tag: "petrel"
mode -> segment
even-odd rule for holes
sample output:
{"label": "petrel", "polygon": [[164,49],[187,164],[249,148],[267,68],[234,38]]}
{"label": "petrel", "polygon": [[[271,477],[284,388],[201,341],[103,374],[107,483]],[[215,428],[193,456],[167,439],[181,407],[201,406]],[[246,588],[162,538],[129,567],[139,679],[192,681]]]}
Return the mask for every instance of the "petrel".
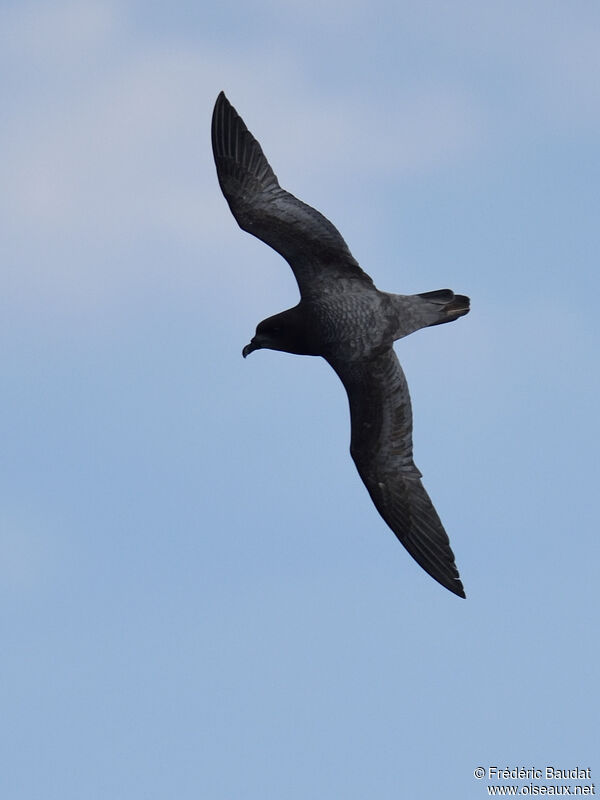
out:
{"label": "petrel", "polygon": [[350,453],[377,510],[408,552],[434,579],[459,597],[466,597],[448,537],[421,480],[422,475],[413,461],[412,410],[406,379],[393,348],[393,342],[419,329],[452,321],[469,312],[469,298],[446,289],[411,295],[401,295],[379,291],[354,258],[341,235],[329,219],[282,188],[261,147],[222,91],[216,101],[212,118],[212,146],[220,187],[239,226],[272,247],[289,263],[299,287],[300,301],[296,306],[259,322],[254,336],[242,351],[244,358],[257,349],[266,348],[301,355],[321,356],[329,363],[343,383],[348,396],[351,422]]}

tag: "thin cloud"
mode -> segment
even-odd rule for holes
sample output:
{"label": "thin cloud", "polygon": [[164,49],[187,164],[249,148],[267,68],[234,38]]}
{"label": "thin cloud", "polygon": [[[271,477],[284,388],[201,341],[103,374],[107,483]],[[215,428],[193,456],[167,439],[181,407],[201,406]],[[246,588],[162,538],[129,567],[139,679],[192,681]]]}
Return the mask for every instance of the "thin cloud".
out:
{"label": "thin cloud", "polygon": [[113,36],[122,24],[122,18],[115,3],[90,1],[80,2],[74,1],[50,4],[34,3],[19,4],[0,12],[0,41],[4,58],[15,57],[48,67],[66,63],[75,58],[81,58],[98,48]]}
{"label": "thin cloud", "polygon": [[[44,299],[64,295],[72,302],[109,303],[111,287],[120,292],[128,276],[136,280],[149,242],[158,236],[197,253],[199,261],[211,259],[227,239],[229,251],[236,254],[229,214],[217,191],[209,139],[210,114],[216,93],[223,87],[260,141],[285,187],[317,206],[323,189],[341,196],[350,176],[352,185],[434,172],[458,164],[484,166],[490,152],[520,138],[524,125],[519,109],[533,102],[550,118],[555,112],[576,123],[597,118],[597,70],[600,59],[596,31],[573,17],[562,28],[551,15],[542,30],[534,28],[535,15],[522,13],[516,22],[502,18],[500,12],[462,2],[448,14],[440,4],[411,7],[403,11],[414,34],[447,56],[459,40],[464,63],[500,65],[508,85],[496,95],[482,97],[472,71],[431,69],[425,74],[385,75],[386,93],[371,93],[349,81],[333,90],[314,83],[305,69],[306,53],[300,40],[291,39],[285,50],[271,35],[231,48],[218,39],[191,38],[171,29],[168,36],[144,38],[132,25],[131,6],[92,2],[16,7],[3,13],[4,49],[0,57],[13,82],[6,109],[7,122],[0,133],[3,226],[14,268],[11,277],[15,300],[31,285],[45,284]],[[169,273],[187,289],[191,281],[225,285],[232,279],[226,268],[204,274],[192,263]],[[353,3],[352,20],[361,17],[366,4]],[[533,42],[539,45],[532,54],[522,49]],[[104,290],[85,293],[85,284]],[[114,254],[123,245],[128,255]]]}
{"label": "thin cloud", "polygon": [[[331,184],[350,167],[357,176],[432,168],[435,164],[464,155],[472,145],[472,120],[465,97],[433,89],[407,93],[382,127],[376,149],[372,145],[378,119],[376,107],[339,98],[334,106],[305,84],[299,64],[282,52],[277,72],[272,69],[272,52],[223,53],[217,46],[196,47],[132,37],[124,16],[99,13],[96,3],[76,8],[68,3],[32,22],[32,8],[25,8],[21,18],[13,11],[10,28],[25,51],[3,54],[17,80],[30,54],[35,53],[42,28],[52,32],[52,51],[63,55],[57,62],[50,59],[40,80],[26,83],[27,104],[14,91],[11,118],[0,137],[5,158],[0,168],[4,191],[0,200],[14,267],[10,279],[15,303],[35,284],[41,303],[62,296],[65,304],[107,303],[112,287],[121,292],[129,272],[137,277],[141,258],[115,258],[115,247],[143,243],[158,235],[202,252],[216,252],[230,234],[231,220],[217,190],[209,138],[210,113],[217,91],[224,86],[261,139],[264,131],[265,149],[293,184],[295,169],[316,181],[324,175]],[[81,57],[77,32],[95,49],[93,64],[87,61],[76,82],[64,82],[66,61],[74,69]],[[207,275],[194,266],[197,281],[229,281],[226,269]],[[182,267],[181,278],[186,286],[191,278]]]}

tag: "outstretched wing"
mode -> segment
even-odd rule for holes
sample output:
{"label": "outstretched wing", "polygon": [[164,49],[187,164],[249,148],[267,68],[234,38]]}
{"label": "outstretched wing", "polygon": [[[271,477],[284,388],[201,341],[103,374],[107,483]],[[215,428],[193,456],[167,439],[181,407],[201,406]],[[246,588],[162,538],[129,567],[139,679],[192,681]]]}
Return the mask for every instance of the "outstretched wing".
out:
{"label": "outstretched wing", "polygon": [[372,287],[372,281],[360,268],[337,229],[320,213],[280,187],[278,181],[261,148],[222,91],[217,98],[212,117],[212,146],[220,186],[234,216],[240,227],[260,239],[280,253],[290,263],[302,295],[310,294],[322,282],[343,277],[360,279]]}
{"label": "outstretched wing", "polygon": [[448,589],[461,597],[465,595],[448,538],[437,513],[421,481],[421,474],[413,462],[412,449],[412,414],[409,392],[404,373],[392,348],[370,360],[336,363],[330,362],[345,386],[349,399],[351,418],[351,455],[377,509],[383,518],[410,554],[431,576]]}

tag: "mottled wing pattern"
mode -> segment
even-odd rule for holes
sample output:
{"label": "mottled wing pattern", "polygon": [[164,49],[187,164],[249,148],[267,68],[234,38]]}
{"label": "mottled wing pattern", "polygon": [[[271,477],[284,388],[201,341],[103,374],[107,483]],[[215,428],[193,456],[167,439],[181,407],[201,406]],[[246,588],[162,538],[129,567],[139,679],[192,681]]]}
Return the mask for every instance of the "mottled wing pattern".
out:
{"label": "mottled wing pattern", "polygon": [[290,263],[302,295],[307,295],[325,281],[340,278],[357,278],[372,286],[372,281],[360,268],[337,229],[319,212],[282,189],[259,144],[249,131],[240,116],[221,91],[216,101],[212,121],[212,146],[220,186],[233,215],[241,228],[257,237],[281,254]]}
{"label": "mottled wing pattern", "polygon": [[421,474],[413,462],[412,449],[412,411],[406,378],[392,348],[372,359],[340,363],[330,362],[345,386],[349,399],[351,418],[351,454],[361,477],[378,511],[410,554],[434,579],[459,596],[465,597],[447,534],[431,501],[421,482]]}

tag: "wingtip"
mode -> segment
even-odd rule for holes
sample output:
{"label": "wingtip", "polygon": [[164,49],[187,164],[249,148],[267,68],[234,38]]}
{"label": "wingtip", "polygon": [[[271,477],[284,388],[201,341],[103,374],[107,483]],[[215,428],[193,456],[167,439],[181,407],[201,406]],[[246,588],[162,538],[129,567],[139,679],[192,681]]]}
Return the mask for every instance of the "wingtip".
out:
{"label": "wingtip", "polygon": [[466,594],[460,578],[448,579],[435,574],[421,564],[425,571],[444,588],[446,589],[456,596],[466,600]]}
{"label": "wingtip", "polygon": [[[463,599],[466,599],[466,594],[460,577],[456,577],[451,579],[445,576],[442,576],[434,570],[433,570],[423,565],[425,564],[419,562],[420,564],[430,576],[434,578],[439,584],[455,595]],[[456,571],[455,565],[453,563],[454,570]]]}
{"label": "wingtip", "polygon": [[231,105],[223,90],[221,90],[218,95],[215,102],[213,107],[212,124],[213,129],[217,119],[220,113],[224,114],[228,108],[231,108]]}
{"label": "wingtip", "polygon": [[460,590],[458,587],[454,590],[454,594],[463,599],[466,599],[466,594],[462,585],[461,583],[460,585]]}

